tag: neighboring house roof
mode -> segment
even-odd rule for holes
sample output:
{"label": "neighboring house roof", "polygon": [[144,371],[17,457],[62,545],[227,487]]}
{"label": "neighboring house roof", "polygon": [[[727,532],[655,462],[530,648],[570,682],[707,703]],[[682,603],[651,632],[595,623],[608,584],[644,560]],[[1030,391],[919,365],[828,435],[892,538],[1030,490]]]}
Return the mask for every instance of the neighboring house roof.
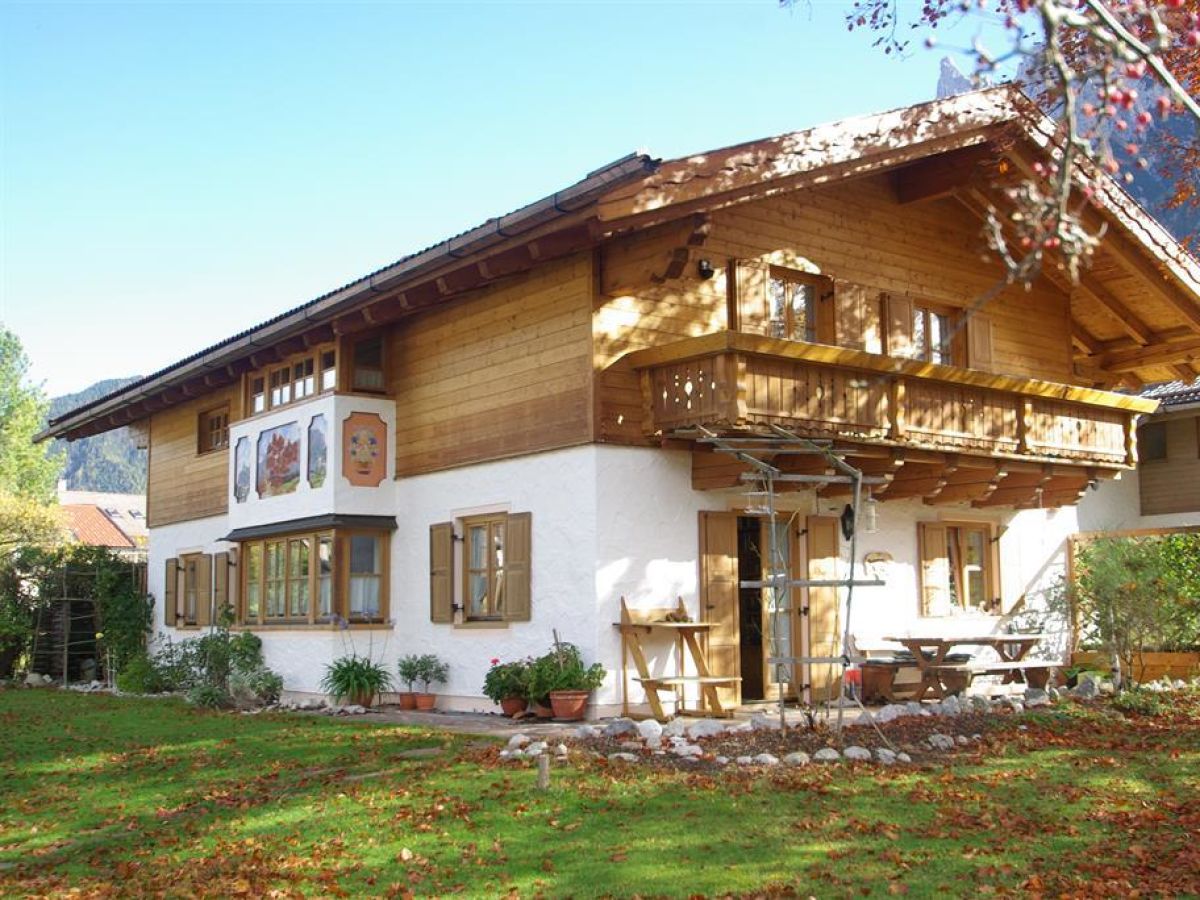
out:
{"label": "neighboring house roof", "polygon": [[65,514],[67,526],[75,540],[86,545],[119,549],[136,549],[136,545],[98,506],[87,504],[72,504],[61,507]]}
{"label": "neighboring house roof", "polygon": [[149,535],[146,517],[146,496],[142,494],[134,494],[88,491],[73,491],[64,489],[58,491],[59,506],[86,505],[97,507],[118,528],[139,547],[147,544]]}
{"label": "neighboring house roof", "polygon": [[[80,437],[128,424],[201,393],[232,382],[254,366],[254,355],[284,344],[376,327],[550,259],[580,251],[607,237],[744,201],[908,165],[942,154],[965,154],[1018,137],[1040,153],[1053,141],[1053,125],[1027,97],[1011,87],[999,87],[663,162],[635,153],[597,170],[566,189],[390,265],[51,421],[38,438]],[[1078,334],[1100,369],[1110,366],[1130,378],[1147,366],[1145,352],[1167,346],[1182,362],[1193,349],[1200,357],[1200,265],[1112,180],[1101,174],[1097,214],[1111,235],[1123,234],[1119,252],[1126,269],[1133,269],[1146,298],[1136,300],[1147,321],[1120,331],[1124,307],[1105,281],[1087,289],[1098,324],[1116,336]],[[1123,336],[1132,331],[1132,346]]]}
{"label": "neighboring house roof", "polygon": [[1154,386],[1142,392],[1142,396],[1149,399],[1158,399],[1161,404],[1160,412],[1168,412],[1174,407],[1196,404],[1200,404],[1200,381],[1196,381],[1189,384],[1182,381],[1175,381]]}

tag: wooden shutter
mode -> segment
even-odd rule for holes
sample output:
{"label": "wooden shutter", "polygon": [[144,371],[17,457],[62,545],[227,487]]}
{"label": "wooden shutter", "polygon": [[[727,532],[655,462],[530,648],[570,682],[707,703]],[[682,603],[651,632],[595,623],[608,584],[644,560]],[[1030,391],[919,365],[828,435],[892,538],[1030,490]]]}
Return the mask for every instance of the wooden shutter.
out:
{"label": "wooden shutter", "polygon": [[454,622],[453,595],[453,549],[454,539],[452,522],[434,524],[430,526],[430,618],[433,623],[449,624]]}
{"label": "wooden shutter", "polygon": [[970,368],[989,372],[994,371],[993,355],[992,324],[991,319],[982,313],[976,312],[967,319],[966,328],[968,355],[967,364]]}
{"label": "wooden shutter", "polygon": [[164,625],[173,628],[176,624],[178,615],[177,600],[177,587],[179,566],[176,558],[166,559],[165,568],[164,593],[163,599]]}
{"label": "wooden shutter", "polygon": [[505,621],[531,621],[531,513],[520,513],[507,516],[505,536],[504,583],[504,602],[501,612]]}
{"label": "wooden shutter", "polygon": [[741,260],[736,263],[736,289],[738,326],[741,331],[769,335],[770,310],[768,296],[769,266],[764,262],[756,260],[752,261]]}
{"label": "wooden shutter", "polygon": [[885,297],[887,332],[887,353],[892,356],[911,358],[915,351],[913,339],[913,317],[914,311],[912,301],[906,297],[888,293]]}
{"label": "wooden shutter", "polygon": [[838,279],[835,283],[834,301],[835,307],[834,322],[835,326],[834,343],[841,346],[873,353],[883,353],[880,294],[867,287]]}
{"label": "wooden shutter", "polygon": [[230,554],[226,552],[214,554],[213,561],[214,566],[213,585],[213,599],[214,621],[220,622],[224,615],[224,611],[230,600],[229,580],[231,571],[230,562]]}
{"label": "wooden shutter", "polygon": [[920,584],[921,614],[926,616],[945,615],[950,612],[950,577],[948,551],[948,532],[946,526],[936,523],[919,523]]}
{"label": "wooden shutter", "polygon": [[[839,593],[836,587],[809,587],[808,595],[808,656],[835,656],[841,654],[842,640],[839,624]],[[809,579],[838,579],[838,560],[840,556],[840,522],[838,517],[826,516],[809,516],[806,523],[806,550]],[[838,696],[840,667],[832,663],[810,663],[808,680],[811,703]]]}
{"label": "wooden shutter", "polygon": [[[701,512],[699,522],[700,564],[700,619],[715,623],[708,635],[708,665],[713,676],[740,677],[740,641],[738,567],[738,535],[736,514],[727,512]],[[738,705],[741,701],[740,683],[716,686],[721,705]]]}
{"label": "wooden shutter", "polygon": [[200,554],[197,559],[196,566],[196,624],[200,626],[210,625],[213,621],[212,610],[213,599],[212,584],[212,557],[207,554]]}

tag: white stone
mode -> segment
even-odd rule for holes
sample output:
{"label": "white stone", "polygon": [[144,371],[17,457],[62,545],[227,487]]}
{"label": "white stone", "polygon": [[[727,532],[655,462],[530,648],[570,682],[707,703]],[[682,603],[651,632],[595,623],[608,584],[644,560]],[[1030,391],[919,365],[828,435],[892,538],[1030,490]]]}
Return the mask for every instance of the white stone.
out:
{"label": "white stone", "polygon": [[736,764],[746,766],[753,764],[753,757],[746,755],[741,755],[736,758]]}
{"label": "white stone", "polygon": [[896,763],[898,756],[896,752],[884,747],[880,747],[875,749],[875,758],[880,764],[887,765],[892,765]]}
{"label": "white stone", "polygon": [[837,749],[826,747],[818,750],[813,754],[812,759],[818,762],[831,762],[838,761],[842,758],[841,754]]}
{"label": "white stone", "polygon": [[647,719],[637,723],[637,730],[643,740],[649,742],[653,741],[660,742],[663,732],[663,727],[656,719]]}
{"label": "white stone", "polygon": [[753,757],[754,762],[760,765],[769,766],[774,766],[779,764],[779,759],[772,754],[764,752]]}
{"label": "white stone", "polygon": [[565,744],[561,743],[556,746],[555,751],[556,755],[561,758],[566,758],[570,752],[569,748]]}
{"label": "white stone", "polygon": [[522,733],[511,735],[507,743],[508,749],[521,748],[530,743],[532,739],[529,736]]}
{"label": "white stone", "polygon": [[928,737],[927,742],[932,749],[937,750],[950,750],[954,748],[955,744],[954,738],[948,735],[937,733],[933,733]]}
{"label": "white stone", "polygon": [[703,754],[703,748],[695,744],[685,744],[674,747],[672,751],[676,756],[685,757],[695,757]]}
{"label": "white stone", "polygon": [[1099,694],[1099,688],[1097,682],[1089,678],[1083,677],[1078,682],[1076,687],[1071,691],[1072,695],[1078,698],[1087,700],[1096,698]]}
{"label": "white stone", "polygon": [[730,760],[727,756],[720,755],[715,757],[714,761],[717,765],[724,766],[729,764]]}
{"label": "white stone", "polygon": [[991,705],[986,696],[978,695],[971,696],[971,703],[975,711],[985,713],[990,712],[991,708]]}
{"label": "white stone", "polygon": [[735,723],[732,723],[726,726],[726,733],[744,733],[754,731],[754,726],[749,720],[743,720]]}
{"label": "white stone", "polygon": [[30,673],[25,676],[24,683],[25,685],[31,687],[42,687],[45,683],[41,674],[35,673]]}
{"label": "white stone", "polygon": [[845,748],[842,755],[847,759],[857,761],[869,761],[873,758],[871,751],[861,746],[852,745]]}
{"label": "white stone", "polygon": [[695,740],[722,734],[726,731],[726,727],[724,723],[715,719],[701,719],[690,726],[687,731],[688,736],[693,740]]}
{"label": "white stone", "polygon": [[1025,706],[1023,702],[1015,698],[1009,698],[1009,705],[1013,713],[1020,714],[1025,712]]}
{"label": "white stone", "polygon": [[1045,707],[1050,705],[1050,695],[1045,691],[1033,688],[1028,688],[1024,694],[1024,703],[1027,708]]}
{"label": "white stone", "polygon": [[638,733],[638,725],[632,719],[626,718],[616,718],[606,723],[603,727],[603,736],[612,738],[630,734],[634,734]]}
{"label": "white stone", "polygon": [[876,721],[881,724],[885,724],[899,718],[913,714],[906,706],[898,704],[888,704],[878,710],[875,716]]}
{"label": "white stone", "polygon": [[642,742],[635,740],[628,741],[623,741],[618,744],[621,750],[632,752],[638,752],[642,750],[644,746]]}
{"label": "white stone", "polygon": [[969,741],[967,737],[963,735],[958,735],[956,738],[956,743],[961,746],[965,746],[969,744]]}
{"label": "white stone", "polygon": [[905,705],[909,715],[919,716],[929,713],[919,701],[908,701]]}
{"label": "white stone", "polygon": [[548,747],[545,741],[534,741],[524,748],[524,752],[527,756],[532,757],[538,756],[544,753]]}
{"label": "white stone", "polygon": [[952,695],[944,698],[939,705],[939,711],[942,716],[958,716],[962,711],[961,704],[957,696]]}
{"label": "white stone", "polygon": [[639,757],[634,754],[626,752],[610,753],[608,759],[615,762],[636,763],[639,761]]}
{"label": "white stone", "polygon": [[911,756],[907,753],[902,751],[896,754],[896,760],[901,763],[908,764],[912,762]]}
{"label": "white stone", "polygon": [[785,765],[792,766],[803,766],[810,764],[810,758],[808,754],[802,751],[794,751],[784,756],[782,761]]}
{"label": "white stone", "polygon": [[594,738],[600,735],[600,729],[594,726],[585,724],[579,726],[575,729],[574,736],[578,739],[584,740]]}
{"label": "white stone", "polygon": [[666,737],[682,737],[686,735],[688,723],[684,718],[674,718],[663,727],[662,734]]}
{"label": "white stone", "polygon": [[778,717],[773,717],[767,716],[761,713],[755,713],[750,720],[753,730],[780,730],[781,726]]}

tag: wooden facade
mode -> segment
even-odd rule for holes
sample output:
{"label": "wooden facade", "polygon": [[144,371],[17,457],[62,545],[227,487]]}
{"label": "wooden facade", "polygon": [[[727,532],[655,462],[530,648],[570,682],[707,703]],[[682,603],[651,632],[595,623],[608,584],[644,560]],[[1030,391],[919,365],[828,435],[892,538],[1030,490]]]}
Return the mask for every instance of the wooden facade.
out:
{"label": "wooden facade", "polygon": [[149,420],[149,449],[147,495],[147,523],[151,528],[225,513],[228,506],[228,482],[229,448],[201,452],[200,441],[201,417],[211,410],[226,404],[230,406],[232,419],[240,418],[240,403],[238,391],[227,388],[156,413]]}
{"label": "wooden facade", "polygon": [[1161,457],[1142,461],[1138,469],[1141,514],[1145,516],[1200,512],[1200,412],[1194,410],[1168,414],[1149,423],[1148,427],[1161,427],[1163,444]]}

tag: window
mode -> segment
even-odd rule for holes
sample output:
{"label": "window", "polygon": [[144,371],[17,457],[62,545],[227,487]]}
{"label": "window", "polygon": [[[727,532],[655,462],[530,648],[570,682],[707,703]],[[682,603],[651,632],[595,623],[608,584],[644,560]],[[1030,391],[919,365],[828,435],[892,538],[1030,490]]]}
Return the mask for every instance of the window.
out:
{"label": "window", "polygon": [[997,615],[1001,612],[996,579],[997,568],[991,524],[983,523],[921,523],[919,527],[922,614],[928,616],[946,615],[958,610],[970,610]]}
{"label": "window", "polygon": [[787,270],[771,268],[768,283],[769,323],[768,336],[785,339],[812,342],[818,340],[817,317],[817,304],[820,279]]}
{"label": "window", "polygon": [[430,526],[430,586],[431,620],[438,623],[530,621],[531,616],[531,515],[527,513],[509,514],[500,513],[466,518]]}
{"label": "window", "polygon": [[913,314],[913,358],[950,366],[955,363],[953,351],[953,317],[949,312],[926,306],[914,305]]}
{"label": "window", "polygon": [[244,569],[239,621],[244,624],[291,624],[328,622],[338,616],[351,622],[383,622],[387,614],[387,533],[325,531],[305,534],[290,535],[243,543],[241,555]]}
{"label": "window", "polygon": [[336,389],[336,350],[330,345],[325,345],[304,352],[248,375],[246,379],[246,407],[253,415],[306,399]]}
{"label": "window", "polygon": [[200,414],[198,424],[198,453],[205,453],[228,448],[229,436],[229,404],[206,411]]}
{"label": "window", "polygon": [[1167,434],[1165,422],[1150,422],[1139,427],[1137,432],[1138,440],[1138,454],[1141,462],[1161,461],[1167,459]]}
{"label": "window", "polygon": [[184,624],[193,625],[209,622],[210,594],[211,588],[207,555],[197,553],[184,555],[179,558],[179,564],[182,586],[178,616]]}
{"label": "window", "polygon": [[353,366],[352,389],[358,391],[382,392],[385,387],[383,338],[379,335],[374,335],[356,342],[353,351]]}

